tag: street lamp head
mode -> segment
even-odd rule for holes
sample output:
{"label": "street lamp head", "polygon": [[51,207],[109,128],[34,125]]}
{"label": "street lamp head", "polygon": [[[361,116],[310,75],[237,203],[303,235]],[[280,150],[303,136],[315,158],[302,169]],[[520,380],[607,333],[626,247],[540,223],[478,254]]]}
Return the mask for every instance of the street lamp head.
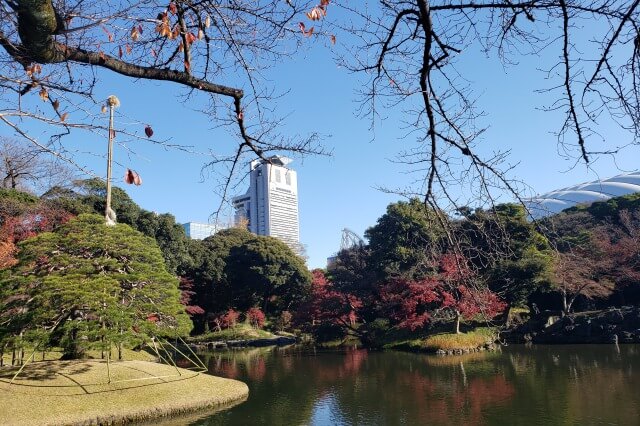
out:
{"label": "street lamp head", "polygon": [[114,95],[111,95],[107,98],[106,105],[112,108],[116,108],[120,106],[120,102],[118,98]]}

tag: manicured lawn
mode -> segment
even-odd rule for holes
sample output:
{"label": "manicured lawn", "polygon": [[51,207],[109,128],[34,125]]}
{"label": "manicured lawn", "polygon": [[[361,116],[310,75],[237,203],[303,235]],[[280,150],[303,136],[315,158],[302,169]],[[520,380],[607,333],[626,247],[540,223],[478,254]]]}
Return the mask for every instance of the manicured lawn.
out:
{"label": "manicured lawn", "polygon": [[216,341],[239,340],[245,340],[267,338],[273,338],[278,337],[272,333],[265,330],[257,329],[246,323],[239,323],[235,326],[219,331],[211,332],[188,338],[187,341],[196,343]]}
{"label": "manicured lawn", "polygon": [[440,349],[444,350],[467,349],[474,349],[494,340],[495,331],[490,328],[477,328],[466,333],[454,334],[438,334],[427,337],[423,343],[424,347],[428,350],[436,351]]}
{"label": "manicured lawn", "polygon": [[404,340],[399,342],[394,342],[385,346],[392,349],[404,349],[431,352],[435,352],[439,350],[447,351],[461,349],[474,349],[494,340],[496,331],[492,328],[486,327],[479,327],[468,332],[459,334],[449,333],[441,333],[428,336],[425,338]]}
{"label": "manicured lawn", "polygon": [[243,401],[248,394],[248,387],[241,382],[193,372],[163,364],[141,361],[128,361],[112,362],[110,366],[113,383],[107,383],[107,363],[99,360],[81,361],[46,361],[29,364],[12,386],[8,384],[16,368],[0,367],[0,424],[23,425],[74,424],[107,424],[147,419]]}

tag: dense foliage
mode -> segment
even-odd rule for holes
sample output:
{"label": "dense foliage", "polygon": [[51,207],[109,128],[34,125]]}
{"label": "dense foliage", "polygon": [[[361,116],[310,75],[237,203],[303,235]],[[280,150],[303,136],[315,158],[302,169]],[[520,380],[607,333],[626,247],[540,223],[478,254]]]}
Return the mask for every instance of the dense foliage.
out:
{"label": "dense foliage", "polygon": [[152,239],[124,224],[108,227],[100,216],[83,214],[52,232],[44,232],[19,244],[18,262],[11,268],[4,271],[0,279],[2,327],[0,333],[2,339],[15,339],[18,335],[24,340],[46,345],[56,343],[63,346],[67,358],[77,358],[90,347],[109,347],[113,344],[134,346],[156,336],[178,336],[188,334],[192,326],[179,297],[178,279],[167,272],[160,251]]}
{"label": "dense foliage", "polygon": [[[302,302],[309,292],[311,277],[302,259],[298,256],[284,243],[272,237],[258,236],[238,227],[221,231],[202,241],[191,241],[190,249],[192,264],[184,270],[184,274],[193,280],[196,292],[195,303],[203,308],[206,315],[198,318],[197,326],[201,329],[208,327],[222,328],[228,323],[229,313],[239,311],[245,313],[245,318],[251,322],[251,309],[258,308],[262,313],[274,318],[280,318],[283,312],[293,310]],[[254,323],[261,324],[262,320]]]}

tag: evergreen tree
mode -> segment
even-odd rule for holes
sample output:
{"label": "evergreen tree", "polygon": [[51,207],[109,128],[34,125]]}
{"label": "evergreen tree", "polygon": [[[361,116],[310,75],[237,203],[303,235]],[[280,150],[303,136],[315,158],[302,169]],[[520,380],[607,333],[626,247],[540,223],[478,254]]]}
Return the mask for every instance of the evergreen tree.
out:
{"label": "evergreen tree", "polygon": [[134,346],[154,336],[178,336],[188,334],[192,325],[181,304],[177,278],[166,271],[161,253],[154,240],[124,224],[111,227],[105,226],[103,218],[96,215],[82,215],[52,232],[43,233],[19,244],[18,264],[0,274],[0,336],[6,340],[14,336],[21,335],[28,340],[52,339],[63,346],[67,358],[80,357],[86,349],[93,347],[110,347],[111,343]]}
{"label": "evergreen tree", "polygon": [[418,199],[414,198],[407,202],[400,201],[389,205],[385,214],[378,219],[377,224],[366,230],[365,237],[369,239],[369,244],[371,265],[378,273],[382,280],[400,276],[410,278],[422,277],[432,272],[432,267],[442,250],[441,243],[444,232],[435,212]]}
{"label": "evergreen tree", "polygon": [[488,211],[478,210],[458,224],[460,237],[463,242],[463,250],[474,266],[486,279],[491,290],[499,294],[512,306],[524,305],[533,291],[549,288],[553,261],[552,251],[548,241],[536,228],[536,224],[527,219],[527,213],[522,205],[510,204],[500,204]]}
{"label": "evergreen tree", "polygon": [[229,282],[233,284],[231,289],[232,299],[238,309],[243,310],[253,307],[260,307],[266,314],[279,314],[285,310],[289,310],[303,300],[309,293],[311,281],[311,276],[303,260],[298,256],[283,242],[273,237],[265,236],[255,236],[241,245],[233,247],[230,251],[225,270]]}

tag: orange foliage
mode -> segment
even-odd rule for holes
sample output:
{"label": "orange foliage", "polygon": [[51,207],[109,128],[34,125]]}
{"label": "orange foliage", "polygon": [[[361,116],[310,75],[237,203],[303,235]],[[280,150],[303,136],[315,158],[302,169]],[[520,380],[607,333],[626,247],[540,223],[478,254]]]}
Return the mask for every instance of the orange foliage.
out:
{"label": "orange foliage", "polygon": [[0,269],[8,268],[14,265],[18,261],[15,257],[16,247],[14,243],[10,241],[0,241]]}

